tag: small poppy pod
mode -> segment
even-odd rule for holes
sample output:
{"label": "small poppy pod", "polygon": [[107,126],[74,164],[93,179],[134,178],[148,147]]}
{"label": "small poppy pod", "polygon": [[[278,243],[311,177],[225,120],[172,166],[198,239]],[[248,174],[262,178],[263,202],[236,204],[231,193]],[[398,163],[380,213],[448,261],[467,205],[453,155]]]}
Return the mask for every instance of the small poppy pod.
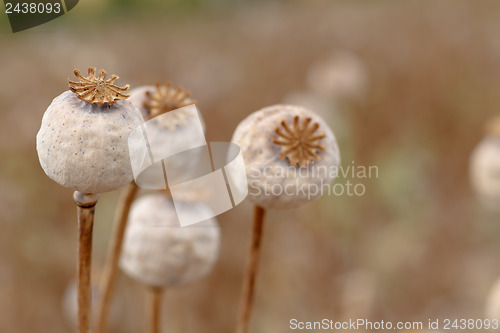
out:
{"label": "small poppy pod", "polygon": [[[220,231],[216,219],[212,218],[190,226],[180,227],[176,211],[173,203],[166,193],[159,192],[141,197],[135,201],[131,208],[127,228],[124,239],[120,266],[125,273],[147,285],[162,288],[177,286],[194,282],[210,273],[218,257],[220,241]],[[182,207],[193,214],[197,214],[207,209],[205,205],[197,203],[186,203],[189,207]]]}
{"label": "small poppy pod", "polygon": [[498,279],[492,287],[489,292],[486,303],[485,314],[486,318],[491,319],[496,319],[500,318],[500,279]]}
{"label": "small poppy pod", "polygon": [[332,97],[335,99],[351,99],[361,97],[366,90],[368,83],[368,78],[366,68],[360,59],[356,56],[348,52],[339,52],[332,55],[328,58],[313,64],[310,69],[307,76],[307,82],[310,90],[318,94]]}
{"label": "small poppy pod", "polygon": [[240,146],[246,167],[247,180],[249,188],[248,198],[254,203],[264,208],[273,209],[287,209],[296,207],[320,197],[325,190],[337,175],[340,162],[340,156],[335,136],[323,119],[313,112],[302,107],[290,105],[274,105],[260,110],[251,114],[239,124],[233,135],[232,141]]}
{"label": "small poppy pod", "polygon": [[470,171],[471,183],[481,202],[486,206],[495,210],[500,210],[500,130],[500,120],[498,118],[489,124],[488,134],[477,146],[474,150],[471,156],[470,167]]}
{"label": "small poppy pod", "polygon": [[140,111],[145,122],[149,119],[149,110],[144,106],[144,102],[146,102],[147,98],[146,96],[146,92],[150,91],[154,91],[155,87],[156,86],[150,85],[146,85],[148,86],[140,86],[130,90],[130,95],[131,95],[128,100],[137,106]]}
{"label": "small poppy pod", "polygon": [[[146,135],[148,148],[156,160],[165,156],[171,156],[183,151],[184,155],[162,160],[169,175],[169,182],[175,183],[176,179],[199,160],[201,150],[192,149],[206,144],[204,132],[205,126],[203,119],[195,105],[195,101],[190,98],[190,93],[179,87],[173,88],[171,82],[163,84],[158,83],[154,86],[143,86],[133,89],[129,100],[137,105],[146,122],[139,132],[139,136]],[[157,168],[151,168],[147,170],[143,170],[136,180],[140,186],[155,189],[164,182],[162,171]]]}
{"label": "small poppy pod", "polygon": [[44,114],[40,130],[37,135],[37,151],[41,165],[47,176],[61,185],[85,193],[101,193],[115,190],[129,183],[133,178],[128,149],[128,134],[142,123],[142,118],[136,106],[127,100],[121,100],[111,104],[89,104],[78,98],[76,94],[70,91],[66,91],[54,99]]}
{"label": "small poppy pod", "polygon": [[[145,121],[149,120],[157,116],[189,105],[196,104],[196,101],[192,99],[189,92],[180,87],[173,87],[171,82],[166,82],[164,85],[157,81],[156,85],[152,85],[140,86],[131,90],[129,100],[138,107]],[[164,127],[172,131],[183,127],[189,125],[191,118],[188,114],[183,118],[181,114],[167,124],[163,124]],[[204,127],[203,120],[200,113],[199,116]]]}

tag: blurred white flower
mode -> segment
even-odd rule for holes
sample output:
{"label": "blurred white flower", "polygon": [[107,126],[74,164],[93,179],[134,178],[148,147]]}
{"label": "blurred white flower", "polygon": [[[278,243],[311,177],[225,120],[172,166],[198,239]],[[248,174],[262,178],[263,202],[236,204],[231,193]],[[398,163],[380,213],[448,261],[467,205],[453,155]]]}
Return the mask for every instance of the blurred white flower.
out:
{"label": "blurred white flower", "polygon": [[367,88],[368,80],[368,76],[365,67],[360,59],[353,54],[346,52],[340,52],[334,54],[326,59],[318,62],[312,65],[307,75],[307,83],[309,88],[316,93],[329,96],[335,99],[343,100],[344,99],[355,99],[363,96]]}

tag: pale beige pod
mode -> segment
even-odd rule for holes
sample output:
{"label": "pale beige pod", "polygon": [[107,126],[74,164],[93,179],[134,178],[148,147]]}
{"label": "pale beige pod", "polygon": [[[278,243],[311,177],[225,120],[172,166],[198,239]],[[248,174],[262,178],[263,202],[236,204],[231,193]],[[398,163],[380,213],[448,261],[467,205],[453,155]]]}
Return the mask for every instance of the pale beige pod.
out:
{"label": "pale beige pod", "polygon": [[[124,239],[120,265],[123,271],[133,278],[149,286],[164,288],[191,283],[209,274],[213,268],[218,257],[220,241],[220,230],[215,218],[185,227],[180,227],[173,201],[165,193],[159,192],[141,197],[135,201],[131,208],[127,228]],[[202,211],[208,209],[205,205],[197,203],[186,203],[187,207],[192,214],[198,214]]]}
{"label": "pale beige pod", "polygon": [[143,122],[140,112],[135,105],[126,100],[120,100],[110,105],[89,104],[78,98],[76,94],[70,91],[66,91],[54,99],[43,116],[41,127],[37,135],[37,150],[41,166],[49,178],[63,186],[85,193],[101,193],[115,190],[129,183],[133,178],[128,150],[128,135]]}
{"label": "pale beige pod", "polygon": [[495,119],[488,125],[488,133],[477,146],[472,153],[470,163],[470,171],[471,183],[480,201],[486,206],[495,210],[500,210],[500,119]]}
{"label": "pale beige pod", "polygon": [[334,53],[329,57],[312,65],[307,74],[307,83],[310,90],[318,94],[332,97],[335,99],[352,99],[361,97],[367,89],[368,83],[368,77],[366,68],[360,59],[354,54],[345,51]]}
{"label": "pale beige pod", "polygon": [[499,319],[500,321],[500,279],[498,279],[495,283],[490,290],[486,301],[485,312],[486,318],[491,319]]}
{"label": "pale beige pod", "polygon": [[[72,281],[66,288],[61,302],[63,315],[68,324],[73,328],[77,328],[77,315],[78,311],[77,292],[77,285],[76,281]],[[123,293],[120,293],[113,303],[111,309],[110,318],[110,322],[113,328],[117,330],[123,316],[124,311],[123,304],[125,300]],[[101,296],[97,285],[93,285],[91,290],[92,304],[92,317],[97,317],[97,302]]]}
{"label": "pale beige pod", "polygon": [[[249,189],[248,198],[255,204],[267,209],[287,209],[294,208],[318,198],[328,191],[331,183],[337,175],[340,162],[339,149],[334,134],[323,119],[313,112],[302,107],[290,105],[273,105],[255,112],[250,115],[240,123],[233,134],[232,141],[240,146],[245,163],[247,179]],[[309,151],[300,154],[292,149],[303,142],[306,147],[310,147]],[[302,128],[304,135],[300,135]],[[289,145],[282,144],[289,141]]]}
{"label": "pale beige pod", "polygon": [[130,96],[128,100],[137,106],[140,111],[142,116],[145,121],[147,121],[149,117],[149,112],[145,106],[144,107],[144,103],[146,100],[146,92],[150,91],[154,91],[155,87],[152,85],[147,85],[145,86],[140,86],[130,90],[130,92],[129,90]]}

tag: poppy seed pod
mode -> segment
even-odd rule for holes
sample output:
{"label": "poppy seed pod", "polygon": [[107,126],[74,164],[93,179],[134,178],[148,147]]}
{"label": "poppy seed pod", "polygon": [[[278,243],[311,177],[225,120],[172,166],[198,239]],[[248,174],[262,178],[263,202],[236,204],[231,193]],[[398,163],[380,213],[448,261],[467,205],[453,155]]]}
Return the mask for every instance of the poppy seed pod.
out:
{"label": "poppy seed pod", "polygon": [[[175,183],[180,174],[184,175],[186,170],[200,158],[201,150],[193,150],[193,148],[205,145],[204,124],[202,117],[195,105],[195,101],[190,98],[190,93],[180,87],[173,87],[171,81],[164,84],[158,83],[154,86],[141,86],[131,91],[131,100],[140,110],[146,122],[144,126],[131,137],[135,138],[130,142],[139,142],[140,146],[144,147],[144,135],[147,135],[147,146],[155,160],[170,155],[174,155],[182,151],[187,154],[182,157],[164,159],[163,162],[170,177],[169,182]],[[139,185],[145,188],[156,189],[164,186],[163,170],[158,169],[159,165],[151,168],[141,162],[145,162],[139,158],[136,169],[141,169],[140,175],[136,179]],[[137,164],[132,162],[134,166]]]}
{"label": "poppy seed pod", "polygon": [[[208,274],[212,269],[218,257],[220,238],[220,233],[217,221],[213,218],[197,224],[181,228],[173,202],[165,193],[159,192],[141,197],[135,201],[131,208],[128,224],[124,239],[120,266],[128,275],[150,286],[163,288],[186,284],[197,280]],[[196,203],[186,203],[189,207],[189,211],[196,215],[202,210],[207,210],[206,206]]]}
{"label": "poppy seed pod", "polygon": [[[64,293],[62,300],[62,311],[64,316],[68,323],[72,327],[77,327],[77,310],[78,305],[77,296],[77,289],[76,280],[68,285]],[[124,312],[123,305],[124,298],[123,295],[119,295],[120,299],[119,299],[113,303],[113,307],[111,309],[111,323],[115,325],[121,321]],[[95,306],[101,295],[99,288],[95,285],[93,285],[91,290],[92,306],[92,311],[93,315],[97,315],[97,309]]]}
{"label": "poppy seed pod", "polygon": [[489,208],[496,210],[500,210],[500,119],[495,119],[488,125],[488,134],[478,145],[474,150],[471,156],[470,167],[470,174],[472,186],[477,194],[480,201]]}
{"label": "poppy seed pod", "polygon": [[[142,123],[142,118],[136,106],[127,100],[86,100],[87,95],[79,95],[77,90],[64,92],[53,100],[43,116],[41,127],[37,135],[37,150],[41,166],[49,178],[65,187],[71,188],[82,193],[101,193],[115,190],[129,183],[133,178],[128,150],[128,134]],[[89,71],[89,77],[96,72],[92,67]],[[105,72],[101,71],[99,77],[105,78]],[[114,75],[111,80],[118,78]],[[80,72],[75,71],[78,77]]]}
{"label": "poppy seed pod", "polygon": [[246,169],[249,191],[248,197],[255,204],[267,209],[286,209],[293,208],[320,197],[325,188],[329,186],[338,173],[340,158],[335,136],[323,119],[311,111],[302,107],[287,105],[274,105],[260,110],[251,114],[239,124],[233,135],[232,141],[241,147]]}
{"label": "poppy seed pod", "polygon": [[146,101],[146,92],[150,91],[154,91],[155,87],[151,85],[146,85],[148,86],[140,86],[136,88],[130,90],[130,96],[128,100],[137,106],[140,111],[142,116],[145,121],[147,121],[149,117],[149,113],[148,109],[144,106],[144,102]]}
{"label": "poppy seed pod", "polygon": [[494,284],[490,290],[487,298],[485,312],[486,318],[492,319],[496,319],[500,318],[500,279],[498,279]]}

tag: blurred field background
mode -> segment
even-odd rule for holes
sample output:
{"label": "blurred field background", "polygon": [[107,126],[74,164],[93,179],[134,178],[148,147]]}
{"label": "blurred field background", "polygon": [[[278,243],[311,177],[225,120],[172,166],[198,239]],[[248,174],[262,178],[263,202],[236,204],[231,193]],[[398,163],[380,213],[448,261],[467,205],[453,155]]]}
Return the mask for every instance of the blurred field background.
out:
{"label": "blurred field background", "polygon": [[[378,165],[379,178],[359,180],[366,186],[365,196],[329,196],[294,211],[270,211],[265,231],[264,248],[252,332],[289,332],[289,319],[308,320],[358,318],[391,321],[443,318],[482,318],[488,291],[500,274],[500,214],[487,210],[476,201],[468,180],[468,163],[471,151],[483,136],[484,123],[500,110],[500,2],[491,0],[263,1],[85,1],[65,16],[29,31],[11,34],[5,14],[0,16],[0,332],[73,332],[61,306],[64,292],[75,276],[76,218],[72,192],[47,179],[39,164],[34,144],[43,113],[53,98],[64,91],[74,68],[98,67],[120,76],[119,84],[129,83],[134,87],[168,79],[191,90],[207,124],[208,141],[229,141],[239,121],[259,108],[287,100],[315,103],[336,133],[344,165]],[[213,273],[201,283],[166,292],[163,320],[166,332],[234,332],[251,227],[251,204],[247,202],[218,217],[223,232],[220,259]],[[363,92],[347,98],[310,93],[311,67],[340,52],[357,58],[367,78]],[[121,275],[116,297],[120,312],[109,332],[144,332],[144,287]],[[96,274],[103,261],[118,193],[103,194],[96,209],[94,263]]]}

